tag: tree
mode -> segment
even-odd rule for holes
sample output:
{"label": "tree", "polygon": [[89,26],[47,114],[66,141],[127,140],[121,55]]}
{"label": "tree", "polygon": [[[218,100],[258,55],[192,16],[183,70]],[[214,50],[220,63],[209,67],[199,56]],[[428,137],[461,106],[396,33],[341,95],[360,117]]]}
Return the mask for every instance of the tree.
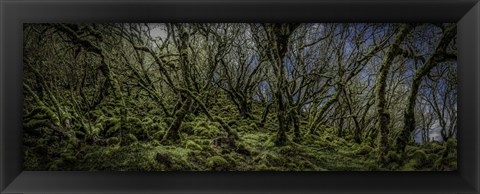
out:
{"label": "tree", "polygon": [[396,36],[390,45],[382,61],[377,78],[375,86],[375,98],[377,113],[379,118],[378,121],[377,130],[379,130],[379,141],[378,146],[380,150],[379,162],[384,164],[386,155],[389,149],[388,136],[390,121],[390,115],[386,107],[386,85],[387,77],[389,73],[390,67],[396,56],[400,55],[400,45],[406,37],[413,27],[409,24],[402,24],[399,28],[398,32]]}
{"label": "tree", "polygon": [[433,54],[428,58],[423,66],[415,71],[412,84],[408,98],[407,106],[405,110],[404,119],[404,128],[402,132],[398,138],[396,142],[397,149],[400,151],[404,150],[408,141],[409,141],[411,134],[415,129],[415,120],[414,111],[417,100],[418,91],[423,80],[426,75],[436,66],[440,63],[451,60],[456,60],[456,54],[451,52],[447,52],[447,48],[455,37],[456,33],[456,24],[452,24],[444,27],[441,39]]}

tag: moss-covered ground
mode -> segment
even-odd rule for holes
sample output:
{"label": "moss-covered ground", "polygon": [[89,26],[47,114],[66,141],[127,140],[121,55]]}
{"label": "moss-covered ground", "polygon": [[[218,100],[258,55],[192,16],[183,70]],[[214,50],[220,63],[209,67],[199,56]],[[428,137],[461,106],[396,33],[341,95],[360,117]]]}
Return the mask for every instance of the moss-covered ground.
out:
{"label": "moss-covered ground", "polygon": [[[409,145],[404,153],[398,153],[391,150],[388,154],[388,160],[386,164],[377,164],[378,151],[370,140],[361,144],[355,143],[349,135],[338,137],[335,128],[324,128],[316,131],[315,134],[303,133],[301,140],[296,143],[291,140],[293,136],[293,130],[287,133],[289,140],[285,146],[275,146],[273,139],[276,133],[275,118],[271,117],[264,127],[257,127],[255,119],[244,119],[224,113],[223,117],[231,119],[231,128],[237,133],[239,138],[233,146],[225,143],[226,134],[217,123],[209,121],[204,116],[191,114],[186,118],[181,128],[179,141],[167,143],[160,141],[172,120],[152,116],[141,119],[132,117],[128,119],[128,123],[122,130],[118,124],[119,120],[104,112],[96,112],[99,116],[96,132],[84,132],[97,134],[96,143],[89,142],[87,135],[79,130],[73,130],[68,133],[77,138],[70,138],[57,135],[46,127],[37,128],[38,133],[26,133],[24,138],[25,156],[25,170],[69,170],[92,171],[272,171],[366,171],[401,170],[409,171],[456,170],[456,140]],[[118,135],[119,129],[126,133],[121,141]]]}

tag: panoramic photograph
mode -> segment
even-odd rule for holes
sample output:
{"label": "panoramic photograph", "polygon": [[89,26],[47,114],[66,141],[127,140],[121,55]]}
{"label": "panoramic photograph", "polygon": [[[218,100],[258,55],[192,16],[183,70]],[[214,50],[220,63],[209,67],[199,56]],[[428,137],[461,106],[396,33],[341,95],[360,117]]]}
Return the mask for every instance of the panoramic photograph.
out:
{"label": "panoramic photograph", "polygon": [[23,170],[32,171],[323,171],[457,171],[457,27],[455,23],[101,23],[34,23],[23,25]]}

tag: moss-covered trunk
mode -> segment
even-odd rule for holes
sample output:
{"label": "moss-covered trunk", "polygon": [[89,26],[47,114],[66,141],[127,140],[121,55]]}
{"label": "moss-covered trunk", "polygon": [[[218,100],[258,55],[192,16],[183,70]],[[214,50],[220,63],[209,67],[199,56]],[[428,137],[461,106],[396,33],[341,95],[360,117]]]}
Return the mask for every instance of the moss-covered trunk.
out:
{"label": "moss-covered trunk", "polygon": [[186,100],[181,106],[180,110],[176,111],[175,118],[171,125],[163,137],[162,141],[165,142],[169,140],[173,141],[174,142],[179,140],[180,138],[179,134],[181,125],[182,125],[184,119],[189,112],[191,108],[192,104],[192,100],[190,98],[186,98]]}
{"label": "moss-covered trunk", "polygon": [[294,30],[300,25],[294,24],[282,23],[284,24],[272,24],[268,26],[267,32],[269,32],[270,44],[274,49],[274,51],[271,55],[271,61],[275,64],[276,68],[274,68],[277,78],[277,87],[274,93],[276,100],[277,107],[278,129],[276,137],[275,144],[280,146],[285,144],[287,139],[285,131],[286,132],[288,127],[287,120],[287,101],[284,96],[287,92],[286,93],[287,85],[287,80],[284,61],[288,48],[289,43],[289,39]]}
{"label": "moss-covered trunk", "polygon": [[414,76],[411,88],[409,94],[406,108],[404,114],[404,126],[402,132],[396,140],[396,147],[398,151],[404,151],[406,145],[410,139],[411,135],[415,130],[416,123],[414,114],[416,103],[417,96],[423,79],[434,67],[440,63],[450,59],[457,57],[451,54],[447,53],[447,47],[455,36],[456,34],[456,25],[452,24],[444,29],[442,37],[439,44],[436,49],[434,54],[429,58],[421,68],[417,69]]}
{"label": "moss-covered trunk", "polygon": [[390,69],[390,67],[398,53],[401,44],[411,30],[412,26],[408,24],[404,24],[400,26],[399,31],[397,35],[394,39],[383,59],[377,77],[375,85],[375,97],[376,107],[378,118],[378,122],[377,129],[379,132],[379,138],[378,147],[380,151],[379,160],[380,163],[384,163],[386,159],[385,157],[389,150],[388,139],[390,120],[390,115],[387,109],[386,104],[386,93],[387,79]]}

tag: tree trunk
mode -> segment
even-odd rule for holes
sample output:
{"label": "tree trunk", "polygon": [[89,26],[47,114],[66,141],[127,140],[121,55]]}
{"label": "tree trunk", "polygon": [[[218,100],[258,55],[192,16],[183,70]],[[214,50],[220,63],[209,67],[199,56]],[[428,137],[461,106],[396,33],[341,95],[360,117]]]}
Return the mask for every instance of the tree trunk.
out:
{"label": "tree trunk", "polygon": [[396,147],[397,151],[403,152],[406,146],[410,139],[411,135],[415,130],[415,126],[416,124],[414,112],[415,110],[417,96],[423,79],[436,65],[449,59],[446,52],[447,47],[452,40],[455,36],[456,32],[456,25],[451,25],[444,30],[442,38],[434,53],[426,62],[421,68],[416,71],[409,94],[408,99],[407,106],[404,113],[404,128],[399,136],[396,140]]}
{"label": "tree trunk", "polygon": [[387,78],[389,73],[390,67],[393,61],[398,54],[399,47],[401,43],[405,38],[413,27],[407,24],[403,24],[400,28],[397,35],[389,47],[380,67],[379,73],[377,76],[375,90],[375,97],[377,113],[379,118],[378,123],[377,129],[379,132],[379,137],[378,148],[380,149],[379,162],[384,164],[385,158],[389,150],[388,139],[389,129],[388,129],[390,122],[390,116],[386,106],[386,92]]}
{"label": "tree trunk", "polygon": [[300,143],[299,142],[301,141],[300,132],[300,123],[299,116],[297,111],[293,111],[292,114],[292,118],[294,130],[294,142]]}
{"label": "tree trunk", "polygon": [[270,43],[274,51],[271,56],[272,56],[271,61],[276,65],[277,87],[275,94],[277,105],[278,111],[277,109],[278,125],[279,129],[278,130],[275,142],[276,145],[279,146],[285,145],[287,139],[286,135],[287,127],[288,127],[286,118],[287,108],[286,99],[284,99],[284,95],[286,92],[286,82],[287,84],[285,69],[284,59],[286,55],[288,49],[288,45],[289,37],[298,26],[298,24],[287,24],[272,24],[268,30],[271,39]]}
{"label": "tree trunk", "polygon": [[189,98],[185,98],[187,99],[183,104],[180,109],[175,115],[175,119],[168,130],[167,131],[162,140],[164,142],[168,140],[177,141],[180,139],[179,132],[180,128],[182,124],[183,120],[188,113],[191,108],[192,104],[193,104],[191,99]]}
{"label": "tree trunk", "polygon": [[259,127],[263,127],[265,124],[267,117],[269,113],[270,107],[272,104],[273,103],[268,103],[270,104],[267,104],[264,111],[262,115],[261,121],[256,125]]}

